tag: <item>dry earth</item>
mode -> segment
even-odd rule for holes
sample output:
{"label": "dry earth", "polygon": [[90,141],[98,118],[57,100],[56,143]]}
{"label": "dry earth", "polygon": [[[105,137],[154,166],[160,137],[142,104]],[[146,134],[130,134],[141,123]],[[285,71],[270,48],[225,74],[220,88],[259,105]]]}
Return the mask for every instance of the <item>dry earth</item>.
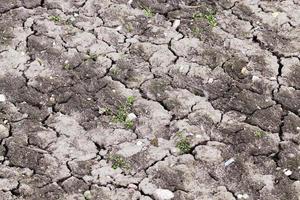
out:
{"label": "dry earth", "polygon": [[202,0],[135,0],[131,1],[123,0],[0,0],[0,196],[1,200],[152,200],[233,200],[238,199],[261,200],[300,200],[300,8],[300,0]]}

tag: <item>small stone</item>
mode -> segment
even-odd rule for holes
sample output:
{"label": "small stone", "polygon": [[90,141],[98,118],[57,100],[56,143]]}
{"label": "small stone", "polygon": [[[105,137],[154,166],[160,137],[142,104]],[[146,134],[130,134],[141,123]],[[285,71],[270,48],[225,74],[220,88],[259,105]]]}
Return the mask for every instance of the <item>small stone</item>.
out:
{"label": "small stone", "polygon": [[209,78],[207,82],[209,83],[213,83],[214,79],[213,78]]}
{"label": "small stone", "polygon": [[272,16],[276,18],[279,14],[279,12],[274,12],[273,11]]}
{"label": "small stone", "polygon": [[89,191],[85,191],[84,194],[85,199],[90,200],[88,199],[92,199],[92,196],[90,191],[88,190]]}
{"label": "small stone", "polygon": [[234,162],[235,162],[235,159],[233,158],[231,158],[224,163],[225,167],[229,166],[230,165]]}
{"label": "small stone", "polygon": [[295,154],[291,153],[290,152],[287,156],[290,158],[295,158],[297,156]]}
{"label": "small stone", "polygon": [[156,189],[154,193],[154,195],[153,195],[155,200],[169,200],[173,198],[174,198],[174,194],[169,190],[163,189]]}
{"label": "small stone", "polygon": [[0,139],[3,139],[8,137],[9,136],[9,132],[8,128],[1,124],[0,125]]}
{"label": "small stone", "polygon": [[239,199],[248,199],[249,197],[249,195],[247,194],[238,194],[237,197]]}
{"label": "small stone", "polygon": [[133,121],[138,117],[133,113],[131,113],[127,115],[127,119],[131,121]]}
{"label": "small stone", "polygon": [[49,99],[51,102],[55,102],[55,99],[52,95]]}
{"label": "small stone", "polygon": [[135,144],[139,146],[143,145],[143,142],[139,141]]}
{"label": "small stone", "polygon": [[253,82],[258,81],[260,78],[256,76],[253,76],[252,79]]}
{"label": "small stone", "polygon": [[48,113],[52,113],[53,112],[53,108],[52,107],[48,107],[47,109]]}
{"label": "small stone", "polygon": [[137,189],[138,187],[137,186],[133,184],[129,184],[128,187],[129,188],[133,189]]}
{"label": "small stone", "polygon": [[[187,136],[193,136],[194,134],[190,132],[189,133],[188,131]],[[198,135],[197,139],[199,137]]]}
{"label": "small stone", "polygon": [[286,176],[290,176],[292,173],[292,171],[287,169],[284,169],[283,171]]}
{"label": "small stone", "polygon": [[180,25],[180,20],[176,19],[178,20],[175,20],[173,24],[173,28],[177,29],[176,28]]}
{"label": "small stone", "polygon": [[4,94],[0,94],[0,102],[5,102],[6,100],[6,96]]}
{"label": "small stone", "polygon": [[244,75],[248,75],[249,73],[249,72],[246,67],[243,67],[241,71],[242,74]]}

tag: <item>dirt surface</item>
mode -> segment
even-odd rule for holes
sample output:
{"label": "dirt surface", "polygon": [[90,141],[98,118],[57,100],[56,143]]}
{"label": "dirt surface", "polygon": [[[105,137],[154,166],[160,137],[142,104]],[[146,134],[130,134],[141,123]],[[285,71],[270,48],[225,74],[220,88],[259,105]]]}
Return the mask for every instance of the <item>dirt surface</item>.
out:
{"label": "dirt surface", "polygon": [[65,0],[0,0],[0,200],[86,200],[233,200],[238,199],[261,200],[300,200],[300,0],[222,0],[216,1],[174,0]]}

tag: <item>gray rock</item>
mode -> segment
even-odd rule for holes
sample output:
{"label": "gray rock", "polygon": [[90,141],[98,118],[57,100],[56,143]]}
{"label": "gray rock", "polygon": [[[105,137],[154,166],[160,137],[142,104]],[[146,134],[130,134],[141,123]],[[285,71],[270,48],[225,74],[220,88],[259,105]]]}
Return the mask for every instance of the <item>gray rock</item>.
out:
{"label": "gray rock", "polygon": [[8,137],[9,135],[9,129],[3,125],[1,123],[0,125],[0,140],[1,140]]}

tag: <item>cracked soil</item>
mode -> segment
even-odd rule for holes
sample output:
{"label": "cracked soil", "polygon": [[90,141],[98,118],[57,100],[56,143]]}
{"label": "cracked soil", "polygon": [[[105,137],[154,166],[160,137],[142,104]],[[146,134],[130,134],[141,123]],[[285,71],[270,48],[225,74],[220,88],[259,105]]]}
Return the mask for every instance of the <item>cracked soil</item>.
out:
{"label": "cracked soil", "polygon": [[130,0],[0,0],[0,200],[215,200],[300,200],[300,0]]}

